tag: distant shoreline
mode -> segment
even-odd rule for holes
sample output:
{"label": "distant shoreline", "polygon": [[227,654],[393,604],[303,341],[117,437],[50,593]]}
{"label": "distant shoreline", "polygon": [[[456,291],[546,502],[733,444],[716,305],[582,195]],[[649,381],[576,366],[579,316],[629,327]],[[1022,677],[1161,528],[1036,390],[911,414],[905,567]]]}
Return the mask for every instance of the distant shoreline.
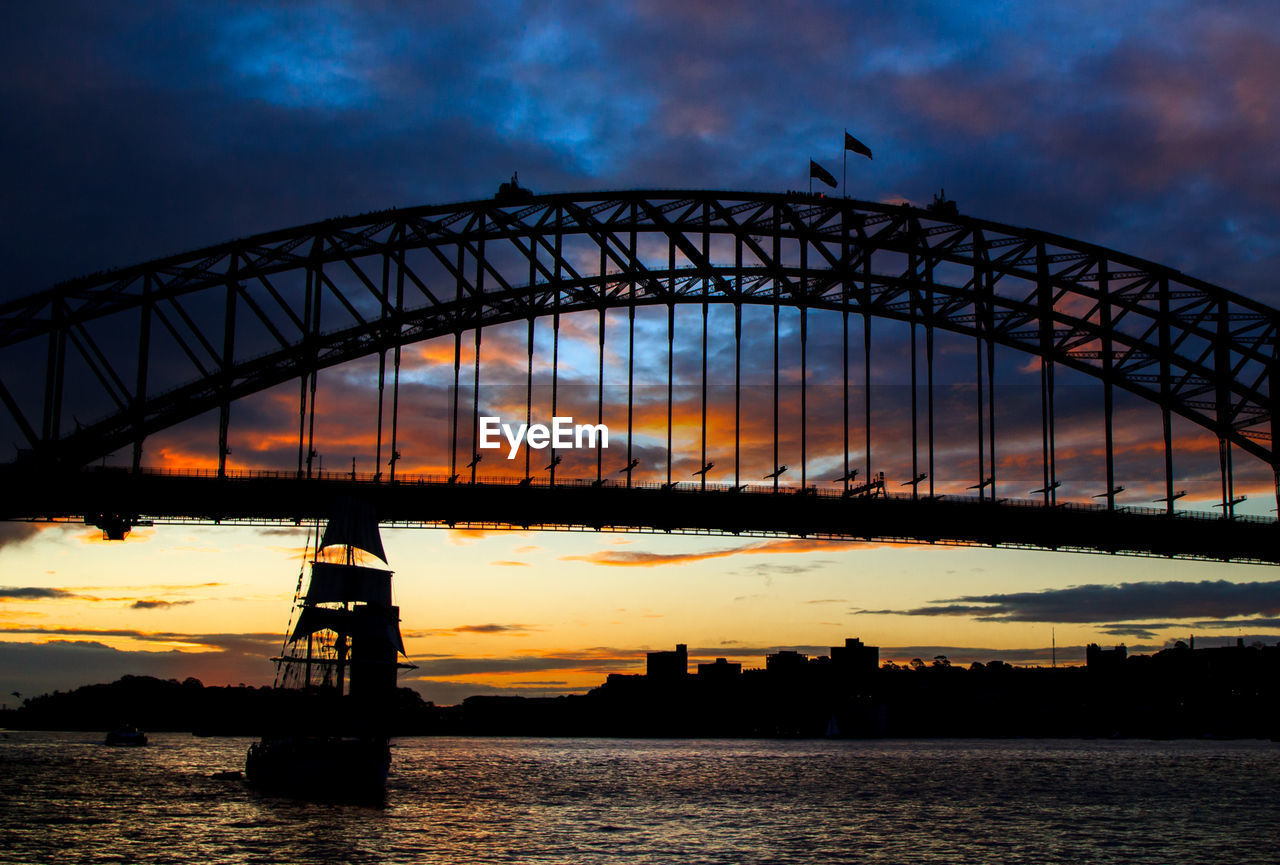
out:
{"label": "distant shoreline", "polygon": [[26,699],[20,708],[0,711],[0,730],[103,732],[129,723],[149,732],[189,733],[196,736],[251,737],[274,731],[332,736],[372,726],[390,736],[642,739],[839,740],[1280,740],[1280,646],[1241,646],[1210,649],[1175,648],[1150,656],[1126,657],[1121,649],[1092,651],[1088,667],[1020,668],[996,662],[959,667],[938,658],[932,664],[848,666],[782,652],[769,669],[743,671],[728,663],[701,664],[697,675],[686,673],[679,651],[652,653],[649,674],[615,675],[589,693],[553,697],[473,696],[454,706],[437,706],[405,687],[377,711],[328,689],[292,690],[245,686],[208,686],[191,677],[182,682],[137,676]]}
{"label": "distant shoreline", "polygon": [[[408,733],[391,736],[393,742],[403,739],[527,740],[532,741],[566,740],[670,742],[814,742],[890,744],[897,743],[978,741],[983,742],[1097,742],[1101,743],[1166,742],[1232,743],[1251,742],[1280,745],[1280,738],[1261,736],[1219,736],[1213,735],[1158,737],[1150,736],[1039,736],[1027,735],[981,736],[843,737],[808,736],[716,736],[712,735],[670,736],[627,736],[600,734],[512,734],[442,733]],[[52,733],[77,734],[99,739],[107,732],[102,729],[75,729],[69,728],[47,729],[19,728],[0,726],[0,733]],[[148,735],[176,735],[194,738],[255,739],[258,734],[199,734],[186,730],[148,730]]]}

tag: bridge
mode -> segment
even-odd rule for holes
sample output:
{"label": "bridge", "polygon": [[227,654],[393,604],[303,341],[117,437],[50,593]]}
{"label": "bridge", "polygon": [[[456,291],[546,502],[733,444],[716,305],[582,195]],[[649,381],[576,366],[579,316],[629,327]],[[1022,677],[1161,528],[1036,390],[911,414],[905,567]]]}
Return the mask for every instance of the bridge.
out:
{"label": "bridge", "polygon": [[[13,442],[13,456],[1,466],[5,519],[86,520],[118,538],[143,520],[293,522],[320,516],[333,496],[354,493],[377,502],[382,519],[397,523],[763,534],[1064,549],[1261,562],[1280,562],[1274,511],[1245,513],[1262,496],[1280,502],[1271,383],[1277,356],[1278,310],[1138,257],[1048,233],[964,216],[948,201],[922,208],[810,195],[676,190],[539,195],[509,189],[494,199],[375,212],[278,231],[74,280],[0,306],[0,442]],[[480,417],[530,424],[569,414],[611,428],[608,448],[482,450]]]}

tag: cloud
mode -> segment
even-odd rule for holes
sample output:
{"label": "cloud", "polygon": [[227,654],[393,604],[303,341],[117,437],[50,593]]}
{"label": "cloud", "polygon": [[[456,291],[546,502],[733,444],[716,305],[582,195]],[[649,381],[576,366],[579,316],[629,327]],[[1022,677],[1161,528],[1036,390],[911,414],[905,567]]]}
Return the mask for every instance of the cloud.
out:
{"label": "cloud", "polygon": [[446,680],[419,678],[406,683],[415,688],[425,699],[440,705],[455,705],[472,696],[516,696],[533,698],[555,696],[588,690],[590,686],[574,688],[559,680],[522,682],[515,684],[495,684],[483,682],[458,682]]}
{"label": "cloud", "polygon": [[79,596],[65,589],[46,587],[0,587],[0,599],[49,599],[78,598]]}
{"label": "cloud", "polygon": [[733,573],[762,576],[783,575],[792,575],[804,573],[823,568],[833,564],[832,560],[816,560],[800,564],[755,563],[744,567]]}
{"label": "cloud", "polygon": [[299,537],[307,535],[308,529],[303,527],[257,527],[253,530],[260,536],[267,537]]}
{"label": "cloud", "polygon": [[[204,647],[210,651],[182,651],[172,648],[159,651],[123,650],[110,647],[95,639],[58,639],[41,642],[17,642],[0,640],[0,688],[4,694],[14,690],[30,695],[70,689],[88,684],[113,681],[126,674],[145,675],[182,680],[192,675],[207,684],[271,684],[275,669],[267,660],[280,646],[280,636],[261,634],[225,634],[221,635],[179,635],[183,642]],[[7,627],[3,632],[11,633],[75,635],[75,629],[21,630]],[[127,633],[123,634],[147,641],[148,634]],[[103,630],[96,632],[104,637],[123,635]],[[85,629],[84,636],[92,636],[93,632]]]}
{"label": "cloud", "polygon": [[[77,587],[73,589],[49,587],[0,587],[0,599],[23,600],[74,600],[93,603],[126,602],[134,609],[154,609],[195,603],[192,599],[174,600],[93,594],[87,593],[100,591],[105,587]],[[196,585],[161,585],[138,587],[109,587],[114,589],[127,588],[140,588],[152,591],[160,590],[178,592],[190,589],[222,585],[221,583],[204,583]]]}
{"label": "cloud", "polygon": [[568,555],[559,557],[563,561],[579,561],[602,565],[632,567],[647,567],[694,562],[725,557],[746,552],[746,548],[740,547],[695,553],[659,553],[647,551],[633,551],[603,550],[583,555]]}
{"label": "cloud", "polygon": [[414,674],[415,678],[470,676],[481,674],[508,674],[553,671],[571,671],[575,672],[613,670],[622,665],[629,667],[634,664],[634,660],[609,657],[597,657],[587,654],[572,653],[563,655],[527,655],[486,658],[464,657],[449,657],[417,660],[419,670]]}
{"label": "cloud", "polygon": [[[662,553],[634,550],[603,550],[583,555],[568,555],[559,557],[564,561],[580,561],[601,565],[631,567],[648,567],[696,562],[738,555],[825,552],[862,546],[857,542],[798,539],[766,540],[734,547],[687,553]],[[812,568],[807,566],[797,566],[800,570],[786,570],[777,572],[798,573]]]}
{"label": "cloud", "polygon": [[1225,619],[1206,621],[1198,621],[1194,624],[1194,628],[1214,629],[1249,628],[1253,627],[1272,628],[1280,628],[1280,618],[1274,617],[1257,617],[1255,618]]}
{"label": "cloud", "polygon": [[37,523],[8,521],[0,521],[0,549],[10,546],[16,546],[35,537],[40,533],[42,525]]}
{"label": "cloud", "polygon": [[251,654],[264,658],[279,648],[281,636],[277,634],[257,633],[196,634],[167,631],[151,631],[123,628],[54,627],[28,627],[12,626],[0,626],[0,633],[19,635],[61,637],[120,638],[135,640],[146,643],[177,644]]}
{"label": "cloud", "polygon": [[513,535],[526,536],[530,533],[525,529],[479,528],[448,528],[446,534],[452,544],[459,545],[466,545],[482,539],[503,535]]}
{"label": "cloud", "polygon": [[1153,639],[1157,636],[1157,632],[1175,626],[1168,623],[1155,623],[1151,624],[1110,625],[1099,628],[1100,632],[1111,636],[1132,637],[1143,639]]}
{"label": "cloud", "polygon": [[528,625],[516,624],[498,624],[490,623],[488,624],[459,626],[450,630],[455,633],[493,634],[504,633],[526,633],[540,629]]}
{"label": "cloud", "polygon": [[508,624],[486,623],[488,624],[466,625],[443,629],[421,629],[403,632],[403,636],[407,638],[415,638],[459,634],[500,635],[506,634],[513,635],[523,635],[543,630],[539,627],[523,624]]}
{"label": "cloud", "polygon": [[1242,631],[1263,628],[1280,628],[1280,617],[1249,617],[1175,622],[1135,622],[1113,623],[1102,625],[1099,629],[1104,633],[1114,636],[1131,636],[1146,639],[1153,639],[1158,632],[1176,629],[1185,633],[1193,633],[1201,631],[1229,630],[1234,629]]}
{"label": "cloud", "polygon": [[1280,581],[1239,583],[1219,580],[1195,582],[1148,582],[1111,585],[1085,585],[1044,591],[965,596],[933,602],[928,606],[902,610],[868,610],[860,612],[914,616],[971,616],[981,621],[1002,622],[1054,622],[1077,623],[1120,622],[1154,616],[1175,619],[1193,619],[1280,614]]}

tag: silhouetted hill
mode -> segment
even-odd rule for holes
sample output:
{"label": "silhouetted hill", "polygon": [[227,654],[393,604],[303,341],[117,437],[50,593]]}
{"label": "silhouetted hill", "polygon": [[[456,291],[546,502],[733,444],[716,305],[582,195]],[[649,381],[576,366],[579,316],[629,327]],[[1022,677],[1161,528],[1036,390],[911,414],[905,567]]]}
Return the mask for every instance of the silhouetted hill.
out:
{"label": "silhouetted hill", "polygon": [[[4,713],[0,723],[9,728],[63,730],[109,730],[127,722],[148,731],[191,731],[198,734],[255,736],[274,729],[302,730],[319,725],[342,727],[351,720],[353,706],[349,699],[330,694],[247,686],[205,686],[196,678],[179,681],[127,675],[113,683],[88,685],[65,693],[59,691],[25,700],[21,708]],[[399,688],[386,723],[398,735],[428,731],[435,707],[411,689]]]}

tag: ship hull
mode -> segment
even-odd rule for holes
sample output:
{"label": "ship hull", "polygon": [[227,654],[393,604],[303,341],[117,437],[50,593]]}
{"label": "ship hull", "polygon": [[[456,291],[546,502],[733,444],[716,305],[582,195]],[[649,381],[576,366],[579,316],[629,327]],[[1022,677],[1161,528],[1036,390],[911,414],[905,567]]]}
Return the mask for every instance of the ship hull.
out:
{"label": "ship hull", "polygon": [[250,747],[246,760],[245,777],[249,784],[262,791],[316,799],[379,799],[384,796],[391,762],[389,742],[383,738],[314,737],[291,736],[266,738]]}

